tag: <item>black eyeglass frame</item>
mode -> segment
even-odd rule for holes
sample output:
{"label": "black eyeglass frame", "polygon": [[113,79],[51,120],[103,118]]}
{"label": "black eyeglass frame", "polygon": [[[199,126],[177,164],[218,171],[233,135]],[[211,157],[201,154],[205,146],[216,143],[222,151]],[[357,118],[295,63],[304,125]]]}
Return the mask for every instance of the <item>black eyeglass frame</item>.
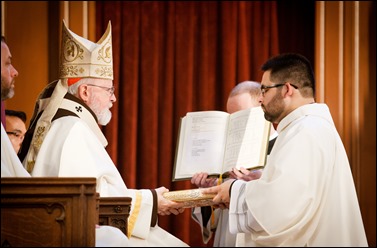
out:
{"label": "black eyeglass frame", "polygon": [[[267,91],[272,88],[275,88],[283,86],[287,83],[289,82],[283,82],[285,83],[281,83],[267,86],[265,85],[261,85],[260,91],[261,91],[262,96],[264,96]],[[289,83],[293,88],[298,89],[298,87],[297,86],[290,83]]]}
{"label": "black eyeglass frame", "polygon": [[17,138],[23,138],[24,136],[21,132],[11,131],[7,131],[5,132],[9,135],[11,135]]}
{"label": "black eyeglass frame", "polygon": [[104,89],[109,93],[110,93],[110,97],[114,94],[115,90],[115,87],[114,86],[110,87],[101,86],[92,84],[87,84],[85,85],[98,87]]}

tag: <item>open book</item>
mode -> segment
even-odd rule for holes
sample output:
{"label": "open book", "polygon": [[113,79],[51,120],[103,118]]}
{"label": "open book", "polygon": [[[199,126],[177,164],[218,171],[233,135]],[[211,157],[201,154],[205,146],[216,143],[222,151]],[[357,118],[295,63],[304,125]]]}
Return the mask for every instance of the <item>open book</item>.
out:
{"label": "open book", "polygon": [[172,179],[174,181],[191,179],[194,174],[200,172],[206,172],[211,176],[218,176],[227,177],[229,171],[234,167],[238,168],[243,167],[251,170],[261,168],[265,165],[270,131],[271,123],[265,120],[263,111],[261,107],[256,107],[244,110],[241,110],[231,114],[220,111],[207,111],[189,112],[181,120],[178,136],[178,141]]}

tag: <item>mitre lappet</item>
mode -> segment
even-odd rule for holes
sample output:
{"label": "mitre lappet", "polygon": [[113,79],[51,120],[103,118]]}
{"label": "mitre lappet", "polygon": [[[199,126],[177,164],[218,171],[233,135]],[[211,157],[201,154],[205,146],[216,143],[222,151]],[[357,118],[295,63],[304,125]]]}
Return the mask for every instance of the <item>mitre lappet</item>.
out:
{"label": "mitre lappet", "polygon": [[[80,36],[69,30],[63,19],[62,28],[62,36],[59,69],[59,80],[53,82],[46,86],[42,92],[38,97],[28,132],[20,152],[19,157],[30,174],[33,169],[37,155],[45,137],[50,128],[51,123],[59,108],[66,107],[71,103],[66,98],[68,87],[74,84],[83,78],[96,78],[113,80],[113,64],[112,49],[111,22],[109,21],[106,31],[97,43],[88,40]],[[100,129],[98,128],[97,136],[99,137],[103,145],[106,146],[107,142]],[[78,115],[83,115],[83,113],[78,113]],[[92,124],[97,126],[97,123]]]}

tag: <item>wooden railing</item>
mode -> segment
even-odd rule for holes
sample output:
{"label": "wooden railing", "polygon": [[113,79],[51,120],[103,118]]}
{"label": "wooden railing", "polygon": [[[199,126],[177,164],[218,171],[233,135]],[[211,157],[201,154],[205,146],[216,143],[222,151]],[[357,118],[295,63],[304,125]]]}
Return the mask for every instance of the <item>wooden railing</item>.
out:
{"label": "wooden railing", "polygon": [[46,177],[37,177],[33,178],[1,178],[1,247],[15,247],[19,246],[30,247],[91,247],[95,246],[95,224],[111,225],[120,228],[126,235],[127,231],[127,223],[131,202],[131,198],[125,197],[105,198],[99,197],[96,191],[96,178],[68,178]]}

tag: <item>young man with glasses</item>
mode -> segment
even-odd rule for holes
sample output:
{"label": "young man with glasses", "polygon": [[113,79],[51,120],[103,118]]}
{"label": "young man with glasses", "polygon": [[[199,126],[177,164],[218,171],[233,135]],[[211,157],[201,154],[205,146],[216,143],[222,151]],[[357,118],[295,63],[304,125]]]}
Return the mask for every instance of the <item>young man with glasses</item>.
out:
{"label": "young man with glasses", "polygon": [[[276,84],[267,86],[265,85],[261,85],[260,89],[262,96],[264,96],[266,92],[270,89],[280,87],[285,86],[285,83],[279,83],[281,84]],[[298,87],[292,84],[290,85],[296,89],[298,89]]]}
{"label": "young man with glasses", "polygon": [[217,193],[213,200],[218,203],[223,202],[229,205],[230,232],[237,233],[237,246],[288,246],[292,247],[301,246],[368,246],[357,196],[348,158],[343,144],[335,126],[327,104],[315,103],[315,87],[314,74],[308,59],[298,54],[282,54],[268,60],[262,67],[263,73],[260,100],[262,108],[265,113],[265,119],[277,124],[277,130],[279,135],[260,178],[256,180],[246,182],[241,180],[229,180],[218,186],[206,189],[203,193]]}
{"label": "young man with glasses", "polygon": [[16,153],[18,153],[19,150],[24,139],[24,138],[26,131],[26,113],[22,111],[19,111],[7,109],[5,110],[6,122],[6,128],[5,126],[6,131]]}

